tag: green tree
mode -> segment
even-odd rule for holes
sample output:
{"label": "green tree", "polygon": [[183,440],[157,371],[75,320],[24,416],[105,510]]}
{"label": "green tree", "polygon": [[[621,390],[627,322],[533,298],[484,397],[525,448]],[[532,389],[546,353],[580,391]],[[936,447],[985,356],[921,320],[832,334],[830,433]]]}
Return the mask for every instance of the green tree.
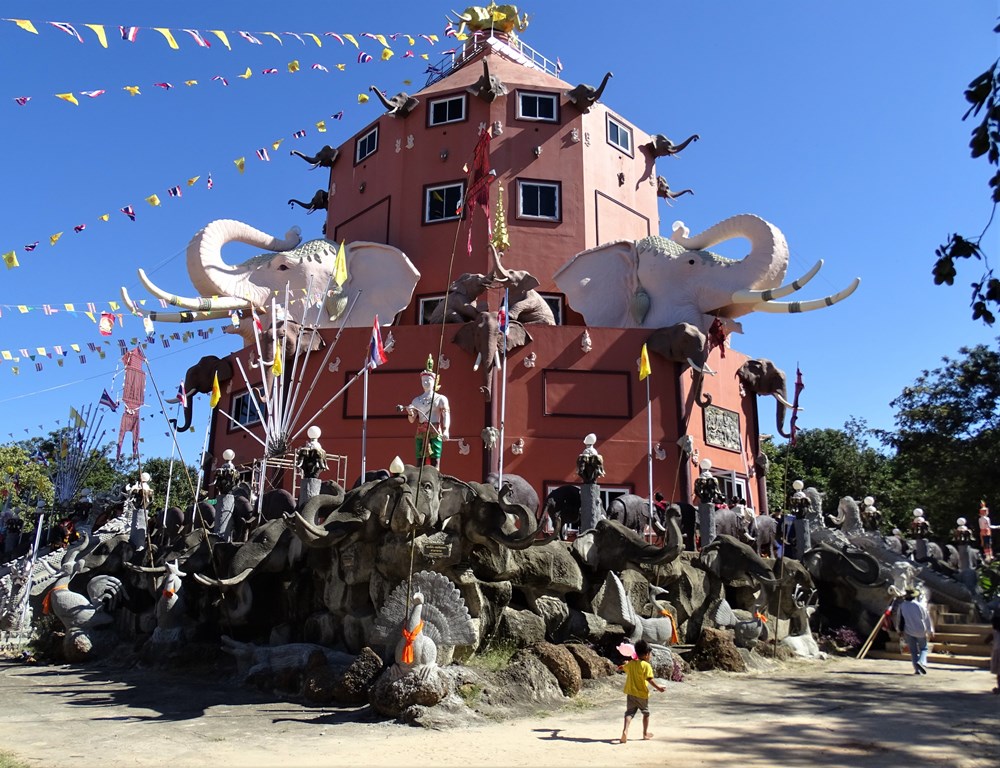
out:
{"label": "green tree", "polygon": [[995,505],[1000,495],[1000,380],[1000,352],[983,345],[960,348],[958,358],[943,357],[942,366],[931,371],[926,370],[890,404],[895,410],[896,431],[884,435],[884,440],[895,448],[896,476],[913,506],[921,507],[936,533],[941,535],[955,527],[955,519],[961,515],[973,521],[982,498]]}
{"label": "green tree", "polygon": [[[172,469],[172,479],[170,483],[169,505],[185,508],[192,504],[194,496],[193,489],[197,481],[197,469],[192,466],[185,467],[180,461],[174,461]],[[150,473],[150,483],[154,492],[154,509],[162,511],[168,485],[168,479],[171,475],[170,459],[162,458],[149,458],[142,465],[142,471]]]}
{"label": "green tree", "polygon": [[42,498],[45,506],[50,508],[53,500],[53,487],[46,466],[40,461],[33,459],[32,455],[18,445],[2,445],[0,449],[0,495],[4,504],[9,503],[11,509],[17,513],[25,523],[25,531],[34,529],[35,512],[38,500]]}
{"label": "green tree", "polygon": [[[1000,197],[1000,139],[1000,58],[989,68],[970,83],[965,92],[965,98],[971,105],[962,120],[982,115],[982,119],[973,130],[970,145],[972,158],[984,157],[995,170],[988,183],[991,190],[992,209],[984,229],[977,237],[969,238],[956,233],[948,236],[947,242],[937,248],[933,274],[935,284],[953,285],[957,272],[954,260],[974,258],[983,264],[983,272],[972,284],[971,306],[974,320],[979,319],[992,326],[996,319],[990,307],[1000,305],[1000,279],[995,277],[987,254],[981,247],[982,241],[992,223]],[[1000,32],[1000,26],[996,26],[993,32]]]}

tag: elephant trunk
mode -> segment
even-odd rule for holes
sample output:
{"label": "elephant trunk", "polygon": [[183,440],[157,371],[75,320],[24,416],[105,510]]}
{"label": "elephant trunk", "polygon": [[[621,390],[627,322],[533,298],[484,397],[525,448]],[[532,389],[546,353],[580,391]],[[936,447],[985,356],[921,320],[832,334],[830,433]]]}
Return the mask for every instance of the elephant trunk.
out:
{"label": "elephant trunk", "polygon": [[271,297],[267,288],[253,284],[251,280],[253,273],[246,265],[229,265],[222,260],[221,249],[227,243],[236,241],[272,251],[286,251],[297,246],[301,239],[299,229],[293,226],[284,239],[279,239],[239,221],[223,219],[211,222],[194,236],[187,247],[187,267],[192,283],[201,296],[236,297],[257,306],[265,306]]}
{"label": "elephant trunk", "polygon": [[[350,532],[328,520],[328,525],[323,526],[318,523],[318,518],[322,514],[325,518],[343,503],[344,498],[343,494],[334,495],[326,494],[318,494],[307,501],[300,512],[296,511],[294,524],[296,535],[310,548],[326,548],[332,546],[346,536]],[[360,521],[358,527],[365,521]]]}
{"label": "elephant trunk", "polygon": [[690,250],[702,250],[729,239],[745,237],[751,244],[751,250],[743,260],[726,265],[736,282],[751,288],[770,288],[780,285],[787,268],[789,253],[786,240],[778,228],[759,217],[749,214],[741,214],[727,219],[692,237],[682,222],[675,222],[671,239]]}
{"label": "elephant trunk", "polygon": [[490,274],[495,283],[502,283],[509,282],[510,277],[509,273],[502,264],[501,257],[495,245],[490,242],[490,246],[492,257],[492,266]]}
{"label": "elephant trunk", "polygon": [[712,404],[712,395],[703,392],[703,387],[705,376],[704,370],[695,369],[695,382],[694,397],[695,401],[700,407],[704,408]]}
{"label": "elephant trunk", "polygon": [[507,502],[513,488],[505,482],[498,494],[500,507],[506,516],[513,515],[515,522],[515,531],[509,534],[498,531],[489,534],[492,540],[510,549],[521,550],[529,547],[536,543],[538,530],[534,512],[523,504]]}
{"label": "elephant trunk", "polygon": [[672,154],[678,153],[687,147],[692,141],[696,141],[700,139],[700,136],[697,134],[693,134],[681,143],[673,148]]}
{"label": "elephant trunk", "polygon": [[596,91],[594,95],[594,100],[600,99],[609,80],[613,77],[613,73],[609,71],[605,75],[600,85]]}
{"label": "elephant trunk", "polygon": [[387,99],[378,88],[373,85],[368,89],[375,94],[378,99],[388,111],[394,108],[393,104],[387,100]]}
{"label": "elephant trunk", "polygon": [[178,428],[176,419],[170,419],[169,422],[177,432],[185,432],[191,427],[192,421],[194,392],[189,390],[190,394],[188,395],[186,403],[183,410],[184,414],[184,424]]}

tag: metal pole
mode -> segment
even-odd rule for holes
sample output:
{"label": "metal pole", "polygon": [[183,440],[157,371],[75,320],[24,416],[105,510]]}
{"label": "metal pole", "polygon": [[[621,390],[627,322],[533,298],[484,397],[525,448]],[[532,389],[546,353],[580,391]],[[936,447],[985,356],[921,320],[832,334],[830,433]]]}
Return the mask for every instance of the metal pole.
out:
{"label": "metal pole", "polygon": [[368,383],[370,366],[366,365],[364,370],[363,395],[362,435],[361,438],[361,481],[363,484],[366,472],[366,449],[367,427],[368,405]]}
{"label": "metal pole", "polygon": [[30,599],[30,594],[33,582],[34,568],[40,543],[43,520],[45,516],[45,512],[40,512],[36,524],[36,532],[25,589],[25,594],[18,626],[22,629],[25,622]]}
{"label": "metal pole", "polygon": [[[505,417],[506,393],[507,349],[507,340],[505,329],[502,334],[501,392],[500,421],[498,472],[498,478],[497,485],[498,489],[502,487],[503,479],[504,457]],[[509,318],[506,313],[509,312],[509,289],[505,288],[504,299],[504,325],[509,324]]]}
{"label": "metal pole", "polygon": [[648,496],[649,514],[648,518],[650,522],[649,526],[650,530],[647,534],[647,538],[653,535],[653,522],[654,518],[653,485],[652,432],[651,404],[650,387],[649,378],[648,374],[645,380],[646,385],[647,405],[647,458],[648,480],[649,491]]}

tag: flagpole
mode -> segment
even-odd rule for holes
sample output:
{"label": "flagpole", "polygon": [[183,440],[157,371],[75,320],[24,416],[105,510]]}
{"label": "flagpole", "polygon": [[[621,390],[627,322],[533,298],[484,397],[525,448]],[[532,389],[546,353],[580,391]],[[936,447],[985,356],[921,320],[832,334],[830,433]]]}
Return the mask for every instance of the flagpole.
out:
{"label": "flagpole", "polygon": [[198,479],[195,490],[194,499],[194,509],[198,511],[199,498],[205,473],[204,464],[208,441],[214,416],[214,407],[213,405],[206,429],[199,464],[199,470]]}
{"label": "flagpole", "polygon": [[363,403],[362,424],[361,447],[361,464],[360,473],[361,481],[363,484],[366,473],[366,449],[367,427],[368,405],[368,384],[370,365],[366,363],[363,379]]}
{"label": "flagpole", "polygon": [[[168,471],[168,480],[165,492],[164,511],[164,520],[166,520],[166,513],[168,508],[172,482],[172,475],[174,464],[174,459],[176,451],[176,443],[172,442],[172,448]],[[179,417],[181,404],[178,400],[175,412],[175,419]]]}
{"label": "flagpole", "polygon": [[504,457],[505,415],[506,397],[507,348],[507,338],[506,333],[508,322],[509,302],[509,289],[505,288],[503,306],[504,318],[501,330],[502,350],[501,375],[500,434],[499,442],[500,450],[498,464],[498,477],[497,488],[502,487],[503,479]]}
{"label": "flagpole", "polygon": [[647,457],[648,479],[649,490],[648,497],[650,529],[652,529],[654,504],[653,497],[653,468],[652,445],[652,430],[651,401],[649,376],[645,379],[646,387],[647,405],[646,409],[647,415]]}

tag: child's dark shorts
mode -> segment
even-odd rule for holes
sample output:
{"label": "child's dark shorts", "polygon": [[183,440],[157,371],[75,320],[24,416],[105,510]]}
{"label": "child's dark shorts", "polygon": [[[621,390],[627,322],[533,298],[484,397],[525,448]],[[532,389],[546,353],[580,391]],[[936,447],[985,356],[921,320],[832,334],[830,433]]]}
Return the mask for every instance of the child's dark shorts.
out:
{"label": "child's dark shorts", "polygon": [[648,697],[639,697],[627,694],[626,699],[626,709],[625,716],[630,717],[635,715],[637,711],[641,711],[643,715],[649,715],[648,701]]}

